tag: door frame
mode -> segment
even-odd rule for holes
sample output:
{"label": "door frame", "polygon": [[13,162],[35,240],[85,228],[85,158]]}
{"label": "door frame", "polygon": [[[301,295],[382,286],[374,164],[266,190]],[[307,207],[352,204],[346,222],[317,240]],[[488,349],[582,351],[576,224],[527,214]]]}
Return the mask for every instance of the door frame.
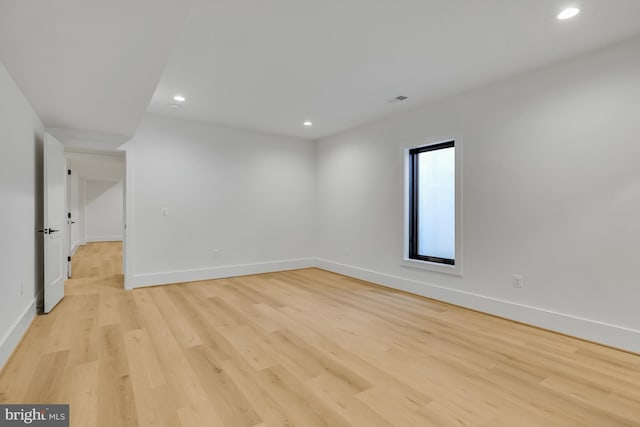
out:
{"label": "door frame", "polygon": [[134,223],[134,199],[133,195],[134,177],[134,168],[135,150],[132,145],[126,144],[123,148],[125,160],[125,166],[123,186],[124,199],[123,210],[124,208],[123,235],[123,260],[124,290],[133,290],[133,277],[134,253],[135,241],[133,237]]}
{"label": "door frame", "polygon": [[[122,217],[123,221],[122,240],[123,247],[122,264],[122,271],[125,279],[123,289],[127,289],[127,279],[128,267],[133,264],[127,263],[127,248],[128,244],[127,225],[128,200],[127,193],[127,177],[129,173],[128,151],[123,148],[115,148],[112,150],[100,150],[89,148],[85,148],[65,147],[65,154],[75,154],[97,156],[109,156],[113,157],[114,154],[122,154],[122,158],[124,163],[123,173],[121,178],[123,191],[123,208]],[[78,212],[78,219],[81,220],[79,232],[81,237],[82,245],[86,244],[86,194],[81,199],[84,205],[80,208],[82,212]],[[84,182],[84,189],[81,182],[79,185],[79,197],[82,192],[86,192],[86,181],[94,179],[99,180],[113,180],[96,176],[79,176],[79,180]],[[70,184],[69,175],[66,176],[65,194]],[[68,254],[71,259],[71,246],[70,241],[67,250]],[[71,261],[69,260],[68,270],[71,271]],[[68,168],[73,171],[72,167]]]}

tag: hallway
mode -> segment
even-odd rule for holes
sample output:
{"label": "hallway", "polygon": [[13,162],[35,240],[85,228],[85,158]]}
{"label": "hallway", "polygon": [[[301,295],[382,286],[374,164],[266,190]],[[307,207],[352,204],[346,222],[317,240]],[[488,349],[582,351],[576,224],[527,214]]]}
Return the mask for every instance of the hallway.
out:
{"label": "hallway", "polygon": [[[123,287],[122,278],[122,242],[109,242],[87,243],[86,245],[80,246],[72,258],[72,277],[65,283],[65,292],[72,292],[75,288],[85,285],[95,285],[97,281],[104,281],[106,286],[106,279],[110,279],[108,286],[112,286],[119,282],[121,288]],[[120,276],[119,280],[116,276]]]}

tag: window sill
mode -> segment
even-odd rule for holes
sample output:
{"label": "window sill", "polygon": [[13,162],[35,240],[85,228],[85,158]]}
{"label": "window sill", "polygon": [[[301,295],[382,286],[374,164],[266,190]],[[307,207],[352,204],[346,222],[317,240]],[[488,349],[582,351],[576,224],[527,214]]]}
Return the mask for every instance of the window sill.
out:
{"label": "window sill", "polygon": [[458,276],[462,276],[462,267],[460,262],[457,262],[455,266],[438,263],[407,258],[403,258],[401,262],[401,266],[411,268],[429,271],[439,273]]}

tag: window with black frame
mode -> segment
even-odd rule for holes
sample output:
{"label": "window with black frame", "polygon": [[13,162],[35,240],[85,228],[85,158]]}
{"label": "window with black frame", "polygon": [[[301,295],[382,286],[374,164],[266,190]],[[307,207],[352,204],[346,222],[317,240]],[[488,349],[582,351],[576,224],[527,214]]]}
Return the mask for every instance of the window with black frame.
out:
{"label": "window with black frame", "polygon": [[456,182],[455,140],[413,148],[409,152],[409,258],[412,259],[453,266],[455,262],[456,192]]}

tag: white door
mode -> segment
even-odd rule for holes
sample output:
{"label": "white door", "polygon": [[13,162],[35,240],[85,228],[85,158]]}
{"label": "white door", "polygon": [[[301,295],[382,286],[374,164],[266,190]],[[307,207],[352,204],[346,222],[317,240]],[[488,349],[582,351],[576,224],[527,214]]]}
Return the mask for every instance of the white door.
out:
{"label": "white door", "polygon": [[64,235],[66,230],[65,205],[65,185],[66,175],[64,152],[63,146],[52,135],[45,133],[44,142],[44,226],[43,234],[44,240],[44,312],[48,314],[64,296],[64,282],[67,274],[66,267],[67,258]]}

